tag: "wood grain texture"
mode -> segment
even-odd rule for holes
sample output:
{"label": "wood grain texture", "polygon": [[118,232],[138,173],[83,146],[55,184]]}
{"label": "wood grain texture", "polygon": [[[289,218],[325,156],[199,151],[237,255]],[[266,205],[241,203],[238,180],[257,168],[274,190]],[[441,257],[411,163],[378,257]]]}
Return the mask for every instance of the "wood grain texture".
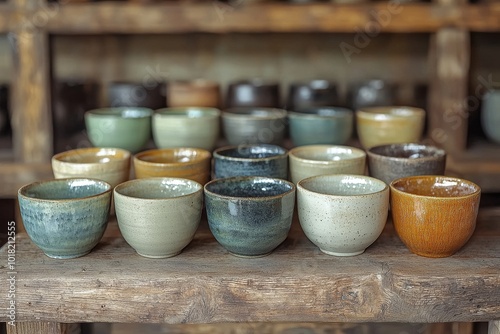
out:
{"label": "wood grain texture", "polygon": [[164,2],[140,5],[136,3],[107,2],[87,3],[59,7],[55,15],[51,15],[46,27],[50,32],[67,34],[76,33],[166,33],[211,32],[215,33],[234,32],[351,32],[376,26],[383,32],[434,32],[444,27],[457,27],[466,29],[470,26],[476,31],[500,31],[498,16],[500,12],[500,3],[489,3],[486,11],[483,5],[463,5],[459,6],[416,3],[402,5],[386,2],[372,2],[350,5],[318,4],[310,4],[298,6],[276,3],[247,4],[243,0],[232,5],[212,1],[198,3],[180,2]]}
{"label": "wood grain texture", "polygon": [[429,118],[430,138],[436,143],[444,148],[451,154],[456,154],[466,149],[467,137],[467,121],[468,117],[467,104],[467,97],[468,77],[470,62],[470,39],[469,32],[461,29],[445,28],[440,30],[431,37],[430,59],[432,78],[430,82],[430,91],[428,116]]}
{"label": "wood grain texture", "polygon": [[[454,256],[442,259],[429,259],[412,255],[395,235],[392,224],[388,224],[380,239],[362,255],[350,258],[339,258],[325,255],[306,239],[296,220],[287,240],[269,256],[256,259],[244,259],[232,256],[217,243],[204,223],[191,244],[178,256],[167,259],[148,259],[138,256],[120,236],[116,224],[111,223],[105,236],[90,255],[77,259],[61,261],[48,258],[23,235],[17,237],[16,317],[20,321],[172,323],[268,322],[428,322],[483,321],[500,318],[500,243],[500,209],[492,211],[481,211],[478,228],[469,243]],[[5,321],[6,305],[0,308],[0,321]],[[0,285],[0,295],[5,295],[6,286]],[[3,267],[0,273],[4,278],[7,270]],[[5,256],[6,248],[0,252]]]}
{"label": "wood grain texture", "polygon": [[53,178],[51,166],[49,163],[41,164],[6,163],[0,163],[0,184],[2,185],[0,188],[0,198],[17,198],[17,191],[22,186],[35,181],[49,179]]}
{"label": "wood grain texture", "polygon": [[42,334],[80,334],[79,325],[77,324],[64,324],[52,322],[19,322],[14,326],[7,325],[7,334],[35,334],[33,333]]}
{"label": "wood grain texture", "polygon": [[12,114],[13,142],[15,158],[18,162],[33,163],[49,162],[52,155],[52,120],[50,106],[49,70],[48,49],[48,38],[46,34],[36,29],[31,30],[24,27],[15,32],[16,46],[15,50],[14,75],[16,79],[16,84],[12,86]]}

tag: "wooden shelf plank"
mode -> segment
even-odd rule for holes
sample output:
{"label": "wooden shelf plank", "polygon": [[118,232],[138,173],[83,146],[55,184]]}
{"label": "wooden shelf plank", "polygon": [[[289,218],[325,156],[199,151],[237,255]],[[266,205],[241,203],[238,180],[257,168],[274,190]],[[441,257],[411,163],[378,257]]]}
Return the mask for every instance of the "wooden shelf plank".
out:
{"label": "wooden shelf plank", "polygon": [[8,163],[0,163],[0,198],[17,198],[17,193],[19,188],[24,185],[35,181],[54,178],[53,177],[52,171],[50,163],[40,164],[9,163]]}
{"label": "wooden shelf plank", "polygon": [[500,31],[500,4],[452,6],[442,6],[425,3],[416,3],[401,5],[391,5],[387,2],[375,2],[354,5],[312,4],[298,6],[280,3],[270,3],[233,6],[211,1],[204,3],[167,2],[140,5],[136,3],[110,2],[100,2],[76,4],[60,6],[50,18],[45,28],[52,33],[66,34],[141,33],[175,33],[198,32],[220,33],[233,32],[335,32],[355,33],[362,30],[377,35],[380,31],[400,33],[409,32],[434,32],[443,27],[472,27],[476,30]]}
{"label": "wooden shelf plank", "polygon": [[0,34],[3,34],[8,32],[11,30],[12,26],[11,27],[12,21],[12,13],[10,4],[6,2],[0,2]]}
{"label": "wooden shelf plank", "polygon": [[[103,239],[88,256],[70,260],[57,260],[48,258],[23,234],[18,234],[16,241],[16,321],[163,323],[277,322],[426,322],[485,321],[500,318],[500,242],[500,209],[481,210],[478,226],[470,242],[454,256],[442,259],[423,258],[410,253],[395,234],[392,224],[388,223],[381,237],[362,255],[348,258],[334,257],[322,253],[306,239],[296,219],[286,241],[267,257],[252,259],[239,258],[231,255],[217,243],[204,222],[190,245],[178,256],[167,259],[148,259],[138,256],[120,235],[116,223],[111,222]],[[0,321],[5,321],[8,313],[4,302],[0,307]],[[0,295],[6,295],[7,284],[1,284]],[[4,265],[0,270],[1,277],[7,277],[7,269]],[[4,246],[0,253],[5,258],[7,250]]]}

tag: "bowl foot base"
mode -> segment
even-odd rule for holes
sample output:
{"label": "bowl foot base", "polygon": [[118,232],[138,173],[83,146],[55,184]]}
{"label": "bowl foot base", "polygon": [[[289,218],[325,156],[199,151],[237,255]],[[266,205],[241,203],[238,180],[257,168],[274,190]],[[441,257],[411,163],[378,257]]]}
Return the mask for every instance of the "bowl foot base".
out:
{"label": "bowl foot base", "polygon": [[355,252],[336,252],[328,251],[323,249],[319,249],[324,253],[330,255],[344,257],[360,255],[360,254],[364,253],[365,250],[363,250]]}
{"label": "bowl foot base", "polygon": [[154,255],[144,254],[136,251],[137,254],[143,257],[156,259],[167,258],[173,257],[181,253],[181,251],[176,252],[167,254],[165,255]]}
{"label": "bowl foot base", "polygon": [[245,258],[258,258],[267,256],[272,253],[270,252],[262,254],[254,255],[249,255],[239,254],[231,252],[228,252],[232,255],[236,257]]}
{"label": "bowl foot base", "polygon": [[53,254],[43,253],[47,256],[54,259],[71,259],[81,257],[86,255],[90,253],[90,249],[89,251],[87,251],[80,253],[68,255],[63,255]]}

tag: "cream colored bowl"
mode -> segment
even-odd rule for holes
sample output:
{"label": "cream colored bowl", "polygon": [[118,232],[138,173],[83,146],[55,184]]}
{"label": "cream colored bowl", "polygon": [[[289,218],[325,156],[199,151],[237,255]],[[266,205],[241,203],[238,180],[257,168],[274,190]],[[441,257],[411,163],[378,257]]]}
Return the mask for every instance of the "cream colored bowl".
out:
{"label": "cream colored bowl", "polygon": [[385,107],[376,107],[364,108],[356,111],[356,119],[357,133],[362,146],[366,149],[376,146],[388,144],[419,142],[422,136],[425,123],[425,111],[419,108],[399,106],[389,106]]}

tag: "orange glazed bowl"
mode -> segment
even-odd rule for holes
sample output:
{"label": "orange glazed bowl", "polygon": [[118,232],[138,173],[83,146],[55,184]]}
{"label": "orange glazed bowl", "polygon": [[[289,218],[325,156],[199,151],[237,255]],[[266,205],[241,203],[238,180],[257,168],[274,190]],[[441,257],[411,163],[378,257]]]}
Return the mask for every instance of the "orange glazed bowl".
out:
{"label": "orange glazed bowl", "polygon": [[411,252],[421,256],[434,258],[447,257],[452,255],[465,245],[472,235],[476,226],[481,190],[479,186],[469,181],[457,178],[433,175],[419,176],[406,177],[395,180],[390,184],[391,194],[391,207],[393,223],[397,234]]}

